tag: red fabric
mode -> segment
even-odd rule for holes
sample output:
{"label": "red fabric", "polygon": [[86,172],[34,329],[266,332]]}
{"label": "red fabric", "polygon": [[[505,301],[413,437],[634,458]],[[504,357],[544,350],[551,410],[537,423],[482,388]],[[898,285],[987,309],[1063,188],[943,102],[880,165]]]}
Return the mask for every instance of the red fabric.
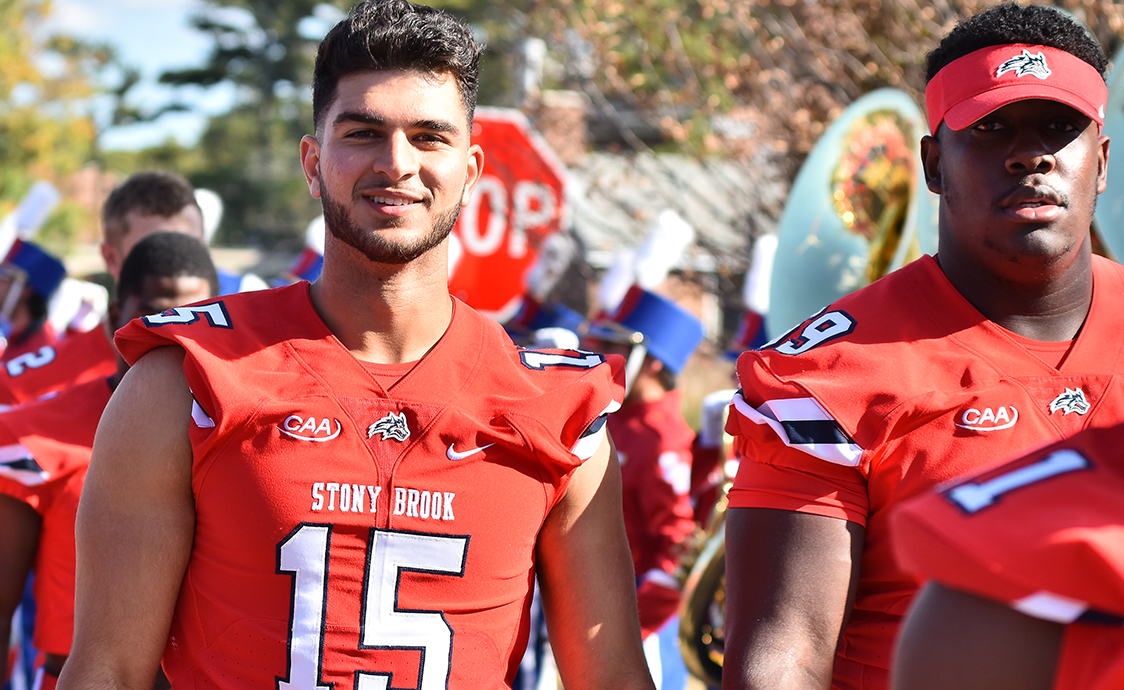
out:
{"label": "red fabric", "polygon": [[75,555],[75,518],[97,425],[112,392],[104,379],[66,389],[55,398],[29,403],[0,415],[0,450],[6,459],[32,459],[45,476],[38,479],[12,469],[12,465],[0,461],[0,492],[27,502],[43,517],[35,566],[34,592],[37,604],[33,643],[40,651],[64,655],[69,654],[73,630],[73,614]]}
{"label": "red fabric", "polygon": [[57,687],[58,677],[44,671],[40,668],[40,673],[37,684],[33,690],[53,690]]}
{"label": "red fabric", "polygon": [[[896,504],[952,479],[1072,435],[1085,428],[1111,425],[1124,420],[1124,388],[1112,384],[1124,367],[1121,338],[1124,316],[1114,303],[1124,287],[1124,268],[1094,256],[1094,296],[1085,326],[1059,371],[1018,345],[1003,329],[987,321],[947,282],[933,258],[925,257],[830,306],[828,313],[841,315],[819,336],[802,325],[771,349],[743,354],[737,367],[744,397],[736,398],[727,426],[743,458],[730,499],[733,506],[776,508],[835,516],[867,525],[858,593],[838,655],[855,663],[837,666],[835,681],[838,687],[881,688],[886,684],[862,668],[888,670],[894,635],[916,591],[916,581],[897,567],[892,555],[887,515]],[[846,440],[805,450],[785,445],[774,427],[762,421],[769,407],[797,400],[822,410],[827,419],[816,424],[833,426]],[[1070,389],[1080,389],[1090,405],[1086,414],[1050,412],[1051,403]],[[804,335],[815,339],[824,333],[839,335],[798,354]],[[844,460],[850,449],[859,449],[853,468],[823,459]]]}
{"label": "red fabric", "polygon": [[0,363],[8,362],[15,358],[25,354],[38,352],[42,347],[53,347],[59,340],[54,328],[49,321],[44,321],[36,330],[29,334],[23,334],[13,337],[0,355]]}
{"label": "red fabric", "polygon": [[646,639],[660,630],[675,614],[678,609],[681,591],[677,588],[666,586],[650,580],[639,583],[637,597],[638,598],[642,638]]}
{"label": "red fabric", "polygon": [[[691,473],[690,448],[695,435],[683,418],[681,410],[682,394],[674,389],[655,402],[631,402],[609,417],[608,425],[621,465],[624,520],[636,575],[641,584],[638,594],[640,615],[646,634],[659,629],[675,612],[675,605],[668,605],[671,576],[679,566],[684,542],[695,531],[694,514],[689,498]],[[653,578],[663,587],[645,587],[644,582]]]}
{"label": "red fabric", "polygon": [[1023,99],[1044,99],[1057,101],[1077,109],[1103,127],[1107,100],[1107,83],[1097,70],[1088,63],[1067,51],[1046,46],[1023,44],[1009,44],[982,48],[951,62],[939,71],[926,87],[926,107],[931,133],[935,135],[941,122],[945,121],[951,129],[960,130],[1007,104]]}
{"label": "red fabric", "polygon": [[0,405],[10,406],[38,398],[68,386],[110,376],[117,371],[117,355],[106,335],[103,323],[86,333],[78,333],[54,344],[26,354],[21,361],[10,360],[0,367]]}
{"label": "red fabric", "polygon": [[[412,370],[387,390],[333,337],[311,306],[307,282],[293,286],[225,297],[211,304],[210,316],[181,324],[202,311],[185,308],[134,322],[117,332],[118,347],[131,362],[153,348],[175,342],[186,349],[185,374],[199,406],[189,433],[195,451],[192,477],[197,513],[195,544],[177,605],[163,664],[174,687],[272,687],[280,677],[294,683],[334,683],[337,690],[353,689],[358,673],[393,673],[396,688],[434,683],[453,690],[508,687],[527,640],[537,534],[582,459],[570,453],[587,429],[623,394],[621,367],[593,366],[579,353],[556,353],[555,365],[514,346],[499,326],[457,301],[447,333]],[[199,427],[205,413],[215,426]],[[326,571],[324,589],[315,580]]]}
{"label": "red fabric", "polygon": [[[1124,442],[1124,425],[1107,429],[1095,429],[932,494],[907,502],[895,511],[893,518],[895,552],[903,568],[921,578],[933,578],[951,587],[1014,605],[1024,612],[1034,613],[1016,604],[1030,596],[1053,595],[1086,604],[1089,609],[1124,617],[1124,461],[1118,452]],[[1068,626],[1055,688],[1119,688],[1124,672],[1124,627],[1079,623]],[[978,490],[980,486],[1000,487],[987,505],[956,499],[965,487]],[[1075,450],[1080,457],[1057,454],[1062,450]],[[1080,456],[1089,463],[1081,467]]]}
{"label": "red fabric", "polygon": [[690,496],[695,522],[704,529],[709,525],[716,506],[722,495],[723,487],[726,478],[724,464],[728,460],[722,447],[703,447],[696,439],[691,446],[691,483]]}

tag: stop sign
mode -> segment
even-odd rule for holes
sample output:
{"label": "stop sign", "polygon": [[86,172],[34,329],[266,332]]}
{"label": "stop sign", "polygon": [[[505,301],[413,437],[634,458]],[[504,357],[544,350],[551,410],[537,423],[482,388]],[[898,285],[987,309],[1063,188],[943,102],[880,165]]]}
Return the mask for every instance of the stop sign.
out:
{"label": "stop sign", "polygon": [[564,189],[564,166],[518,110],[480,107],[476,109],[471,143],[481,145],[485,155],[483,174],[477,184],[470,203],[462,211],[454,229],[454,245],[450,253],[450,291],[471,306],[501,321],[507,320],[518,310],[526,289],[524,278],[537,259],[543,240],[561,228],[566,212]]}

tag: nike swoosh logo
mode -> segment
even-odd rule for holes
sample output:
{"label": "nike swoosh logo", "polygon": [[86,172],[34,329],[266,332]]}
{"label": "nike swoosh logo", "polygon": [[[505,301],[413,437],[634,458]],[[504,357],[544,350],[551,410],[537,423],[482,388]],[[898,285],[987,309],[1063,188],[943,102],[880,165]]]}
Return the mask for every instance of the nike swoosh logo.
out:
{"label": "nike swoosh logo", "polygon": [[462,452],[458,452],[454,449],[454,445],[450,444],[447,450],[447,456],[449,460],[456,461],[462,460],[482,451],[494,445],[494,443],[491,443],[484,446],[475,448]]}

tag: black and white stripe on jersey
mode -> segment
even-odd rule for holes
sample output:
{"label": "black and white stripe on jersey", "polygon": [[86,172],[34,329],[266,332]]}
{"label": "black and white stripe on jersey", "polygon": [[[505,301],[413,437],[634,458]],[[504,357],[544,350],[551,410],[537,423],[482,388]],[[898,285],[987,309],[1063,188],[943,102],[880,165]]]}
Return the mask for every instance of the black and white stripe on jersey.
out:
{"label": "black and white stripe on jersey", "polygon": [[1081,623],[1114,626],[1124,626],[1124,617],[1090,608],[1087,603],[1045,591],[1041,591],[1011,603],[1012,608],[1028,616],[1062,624]]}
{"label": "black and white stripe on jersey", "polygon": [[600,446],[605,437],[608,414],[620,409],[620,404],[613,400],[608,407],[592,422],[588,425],[570,451],[581,460],[588,460]]}
{"label": "black and white stripe on jersey", "polygon": [[11,444],[0,448],[0,476],[6,476],[27,486],[34,486],[45,483],[51,476],[36,461],[29,450],[21,444]]}
{"label": "black and white stripe on jersey", "polygon": [[740,389],[733,399],[734,408],[747,419],[758,424],[765,424],[771,427],[786,445],[831,463],[852,467],[859,466],[863,450],[813,397],[768,400],[756,409],[745,400]]}

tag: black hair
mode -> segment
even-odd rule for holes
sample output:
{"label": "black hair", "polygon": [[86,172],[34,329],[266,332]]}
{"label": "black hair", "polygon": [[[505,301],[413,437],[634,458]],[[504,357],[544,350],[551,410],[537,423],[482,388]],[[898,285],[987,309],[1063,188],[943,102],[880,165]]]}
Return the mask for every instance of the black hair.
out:
{"label": "black hair", "polygon": [[120,248],[120,241],[128,232],[125,218],[130,212],[139,211],[145,215],[154,215],[167,218],[176,215],[189,205],[198,207],[192,185],[182,176],[168,172],[144,172],[133,175],[112,191],[103,206],[102,217],[106,242]]}
{"label": "black hair", "polygon": [[481,46],[475,41],[471,29],[458,19],[441,10],[400,0],[369,0],[354,7],[346,18],[330,30],[319,46],[313,74],[313,116],[317,134],[321,133],[327,112],[336,98],[339,79],[357,71],[379,70],[420,71],[434,75],[447,74],[455,79],[467,119],[471,125],[477,99]]}
{"label": "black hair", "polygon": [[657,373],[657,378],[662,388],[667,392],[674,390],[677,386],[677,374],[674,372],[665,364]]}
{"label": "black hair", "polygon": [[1044,5],[1022,5],[1007,3],[994,6],[957,24],[928,55],[926,82],[932,80],[941,69],[956,59],[990,46],[1019,43],[1051,47],[1068,52],[1093,66],[1104,79],[1108,61],[1098,41],[1089,30],[1071,15],[1055,7]]}
{"label": "black hair", "polygon": [[206,278],[210,286],[210,297],[218,296],[219,282],[216,269],[206,246],[198,239],[182,233],[170,232],[158,232],[146,237],[133,247],[123,263],[117,287],[116,303],[121,306],[129,296],[139,296],[143,292],[145,280],[150,277],[171,278],[185,276]]}

